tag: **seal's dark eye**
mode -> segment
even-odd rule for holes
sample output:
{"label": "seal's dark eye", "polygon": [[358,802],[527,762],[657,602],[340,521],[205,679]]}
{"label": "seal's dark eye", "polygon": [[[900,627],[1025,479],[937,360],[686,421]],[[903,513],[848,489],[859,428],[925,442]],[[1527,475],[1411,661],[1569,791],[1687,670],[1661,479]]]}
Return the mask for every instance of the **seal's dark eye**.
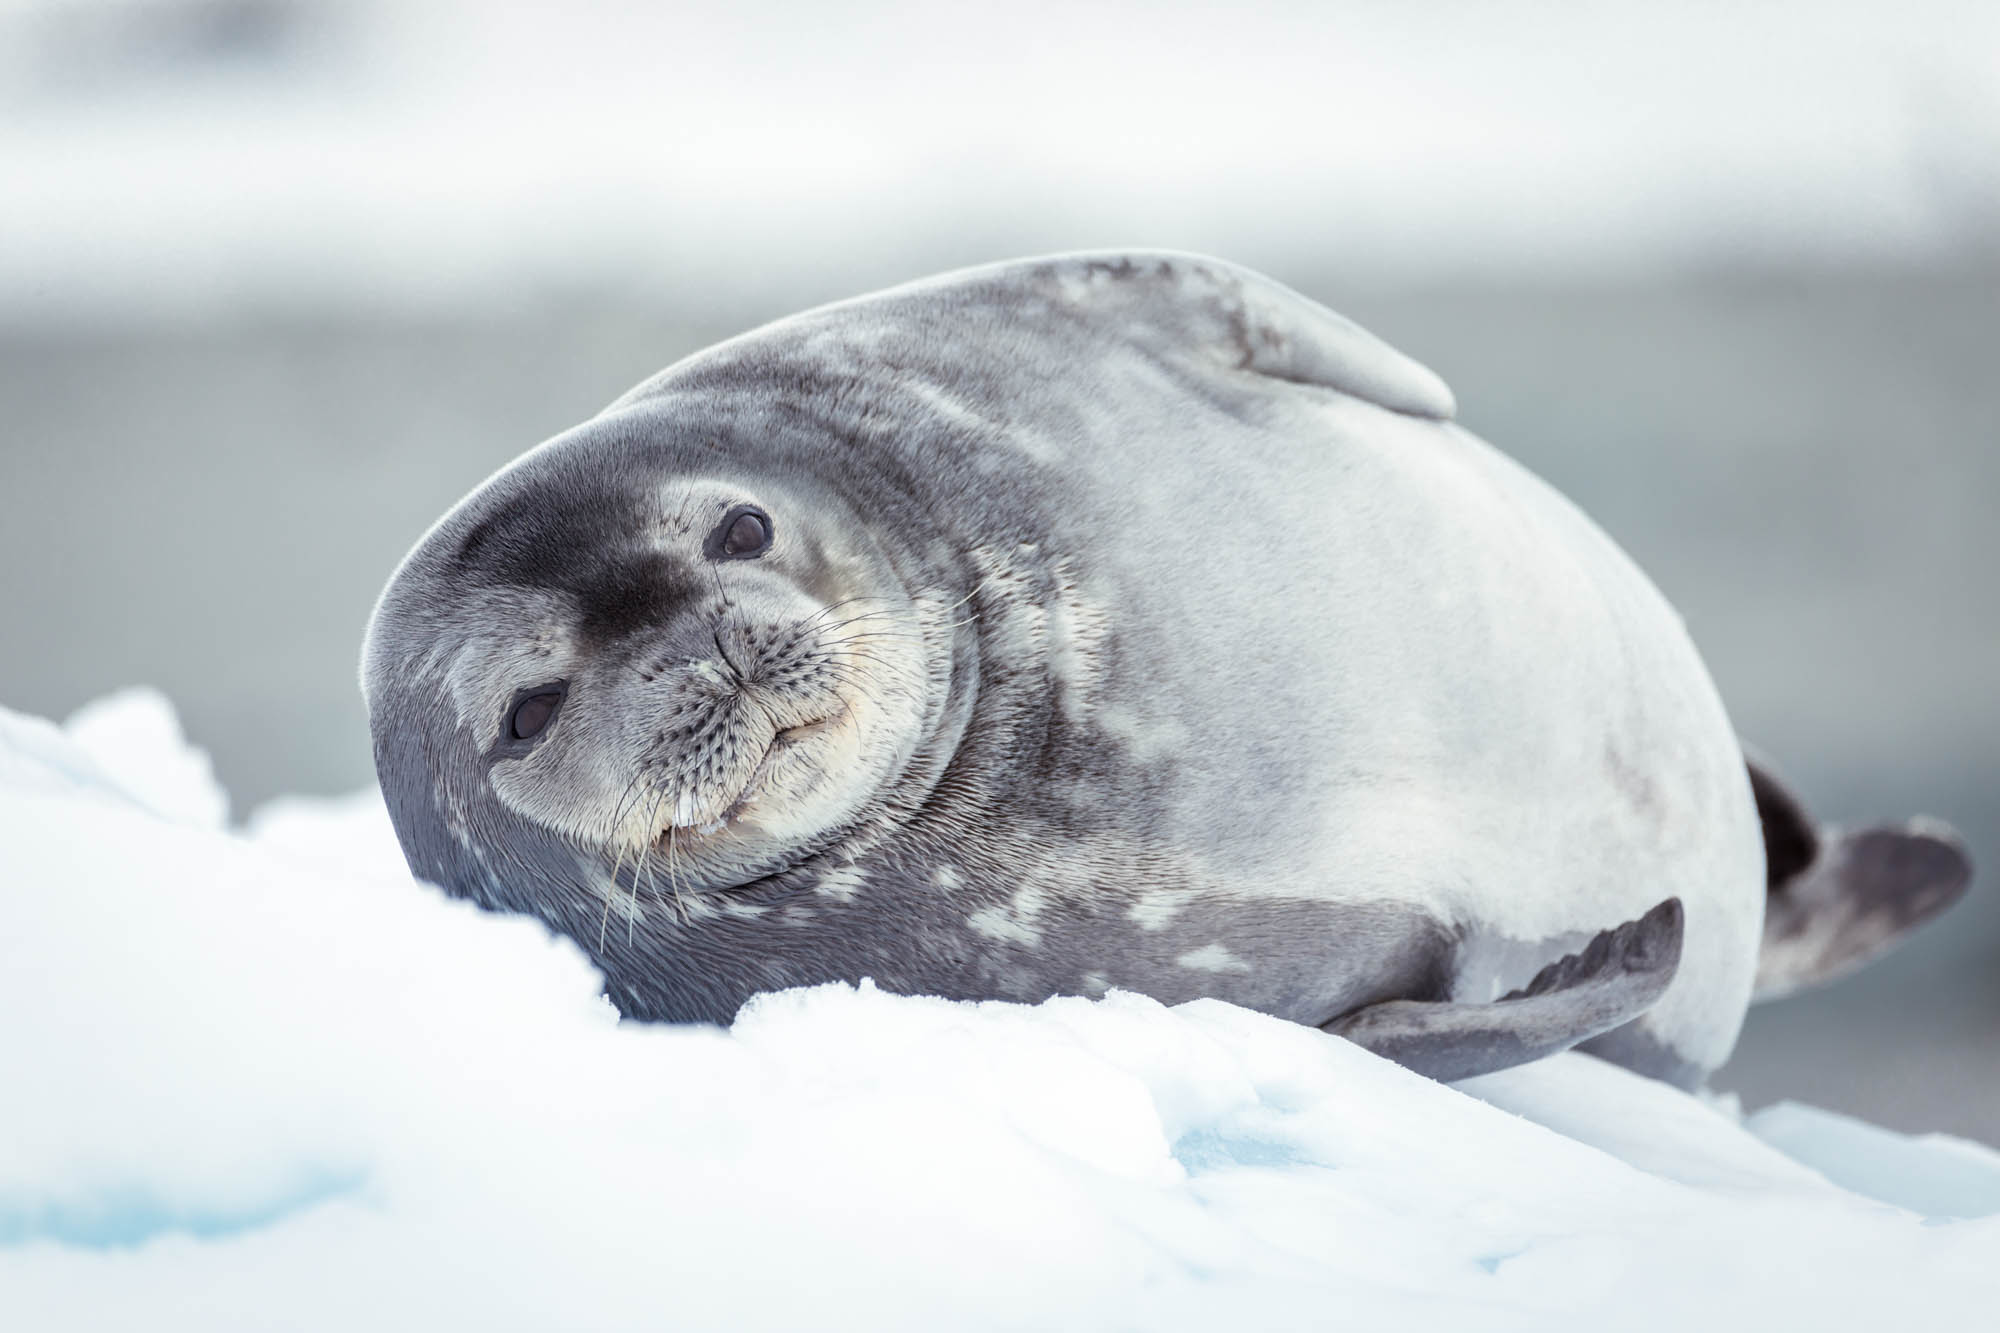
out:
{"label": "seal's dark eye", "polygon": [[508,728],[513,739],[528,740],[538,735],[550,724],[564,697],[564,691],[559,688],[549,688],[532,693],[518,701],[511,712]]}
{"label": "seal's dark eye", "polygon": [[769,549],[774,535],[772,521],[762,510],[746,506],[731,511],[713,533],[708,544],[710,558],[731,559],[747,559],[759,556]]}

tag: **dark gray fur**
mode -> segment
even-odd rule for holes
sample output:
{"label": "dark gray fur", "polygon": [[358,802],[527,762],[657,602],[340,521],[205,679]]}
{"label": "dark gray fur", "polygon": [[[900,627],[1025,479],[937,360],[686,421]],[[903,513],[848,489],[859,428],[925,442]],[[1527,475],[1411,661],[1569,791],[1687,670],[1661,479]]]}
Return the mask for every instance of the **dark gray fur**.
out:
{"label": "dark gray fur", "polygon": [[1670,984],[1681,955],[1683,915],[1679,900],[1669,899],[1642,917],[1600,934],[1584,949],[1547,966],[1525,986],[1489,1003],[1475,1004],[1399,999],[1365,1008],[1325,1025],[1331,1031],[1431,1078],[1452,1081],[1541,1058],[1630,1023],[1652,1005]]}
{"label": "dark gray fur", "polygon": [[[1391,997],[1446,996],[1459,928],[1401,903],[1236,897],[1169,832],[1168,782],[1131,744],[1063,705],[1068,683],[1048,663],[992,651],[1011,618],[1040,616],[1072,576],[1065,559],[1123,525],[1116,495],[1059,491],[1018,445],[1027,432],[1068,439],[1087,434],[1088,393],[1046,396],[1025,414],[1017,387],[1025,368],[1097,360],[1103,303],[1129,303],[1135,356],[1125,368],[1226,421],[1259,413],[1264,373],[1364,394],[1402,410],[1448,415],[1452,403],[1440,384],[1326,311],[1303,312],[1368,355],[1301,340],[1260,306],[1281,288],[1248,289],[1229,267],[1176,257],[1121,257],[1011,270],[958,286],[947,306],[931,294],[871,299],[871,339],[840,364],[840,306],[802,316],[682,363],[490,481],[430,532],[383,594],[364,667],[379,775],[414,872],[488,908],[538,915],[590,953],[622,1013],[638,1019],[726,1022],[757,991],[866,977],[891,991],[1026,1001],[1126,987],[1172,1002],[1210,995],[1312,1023]],[[585,638],[608,653],[635,637],[702,639],[686,618],[715,610],[706,572],[630,546],[624,536],[652,479],[685,472],[775,476],[865,522],[903,586],[966,601],[939,723],[904,773],[853,822],[775,871],[738,884],[698,884],[691,920],[672,909],[665,874],[623,870],[620,883],[664,906],[630,931],[586,884],[577,846],[504,808],[478,781],[486,747],[440,722],[435,683],[418,667],[446,607],[498,584],[552,591],[570,605]],[[1237,775],[1235,818],[1245,849],[1282,843],[1294,781],[1284,755]],[[1136,688],[1173,649],[1171,625],[1135,606],[1093,652],[1104,678]],[[937,355],[954,321],[1006,324],[1028,308],[1033,324],[1013,357],[972,360]],[[1047,897],[1034,940],[995,938],[967,924],[981,912],[1004,914],[1023,891]],[[1093,314],[1067,313],[1055,289],[1074,280],[1104,285]],[[1266,700],[1312,686],[1268,665],[1245,685]],[[1248,963],[1242,971],[1202,972],[1174,960],[1213,945]],[[1181,893],[1190,904],[1161,924],[1149,924],[1140,900]],[[1000,577],[971,563],[975,549],[1008,554]],[[1220,357],[1213,369],[1189,364],[1188,348]],[[949,867],[958,887],[940,889],[938,868]]]}
{"label": "dark gray fur", "polygon": [[1755,999],[1770,1000],[1833,981],[1865,965],[1960,899],[1970,884],[1973,866],[1964,844],[1952,830],[1933,819],[1851,832],[1818,826],[1799,799],[1765,763],[1753,758],[1749,766],[1767,850],[1768,896]]}
{"label": "dark gray fur", "polygon": [[[1209,528],[1189,551],[1119,485],[1083,485],[1043,457],[1122,458],[1157,437],[1196,442],[1171,461],[1225,490],[1239,462],[1268,472],[1297,465],[1274,380],[1319,397],[1439,421],[1453,411],[1444,385],[1340,318],[1240,269],[1184,255],[1025,260],[806,313],[685,360],[489,480],[431,530],[384,590],[363,660],[378,774],[414,873],[486,908],[537,915],[592,956],[619,1010],[633,1019],[725,1022],[758,991],[867,977],[892,992],[1022,1001],[1126,987],[1171,1003],[1208,995],[1316,1026],[1346,1020],[1352,1037],[1445,1078],[1483,1072],[1593,1038],[1609,1057],[1685,1082],[1677,1057],[1630,1024],[1672,978],[1681,938],[1677,903],[1613,932],[1616,916],[1583,926],[1606,934],[1571,960],[1576,925],[1538,940],[1513,940],[1358,873],[1343,885],[1296,884],[1285,853],[1324,795],[1306,782],[1286,719],[1329,687],[1250,645],[1224,662],[1190,657],[1159,554],[1245,572],[1283,566],[1269,531]],[[960,608],[961,619],[921,630],[932,682],[914,752],[851,816],[771,858],[632,866],[517,813],[495,795],[490,775],[519,754],[495,743],[501,715],[456,713],[447,687],[454,636],[471,606],[554,664],[557,650],[536,637],[552,616],[584,651],[650,685],[697,656],[722,659],[743,678],[758,670],[758,635],[785,637],[744,610],[775,573],[750,560],[722,568],[633,538],[662,480],[689,476],[780,490],[791,505],[771,509],[788,541],[785,584],[832,606],[859,563],[922,605]],[[1201,736],[1233,738],[1227,768],[1211,772],[1112,723],[1102,699],[1146,699],[1153,718],[1171,722],[1195,685],[1226,669],[1230,688],[1201,695]],[[573,693],[552,733],[588,726],[587,700]],[[1477,738],[1479,710],[1454,699],[1452,722]],[[606,880],[644,909],[611,916]],[[858,543],[843,553],[814,544],[830,527]],[[1541,971],[1526,995],[1481,1005],[1494,994]],[[555,665],[511,682],[514,690],[540,687]],[[814,648],[794,645],[807,676]]]}

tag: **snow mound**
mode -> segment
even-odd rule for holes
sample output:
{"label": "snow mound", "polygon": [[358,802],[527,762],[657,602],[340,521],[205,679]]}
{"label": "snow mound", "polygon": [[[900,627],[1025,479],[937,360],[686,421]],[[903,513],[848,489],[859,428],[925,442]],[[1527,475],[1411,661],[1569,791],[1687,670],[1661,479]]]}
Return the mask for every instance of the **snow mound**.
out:
{"label": "snow mound", "polygon": [[1742,1126],[1727,1110],[1575,1055],[1446,1088],[1315,1032],[1210,1001],[1170,1008],[1130,994],[1025,1007],[892,997],[865,984],[761,996],[727,1029],[618,1024],[581,954],[530,921],[479,914],[401,873],[379,800],[283,804],[230,834],[211,820],[221,798],[157,695],[131,694],[87,712],[68,731],[0,711],[0,879],[10,895],[0,950],[0,1310],[19,1329],[1211,1328],[1476,1319],[1480,1327],[1525,1328],[1580,1314],[1615,1315],[1617,1327],[1883,1327],[1980,1317],[2000,1294],[2000,1218],[1939,1220],[2000,1210],[2000,1155],[1967,1143],[1911,1139],[1802,1108],[1775,1107]]}

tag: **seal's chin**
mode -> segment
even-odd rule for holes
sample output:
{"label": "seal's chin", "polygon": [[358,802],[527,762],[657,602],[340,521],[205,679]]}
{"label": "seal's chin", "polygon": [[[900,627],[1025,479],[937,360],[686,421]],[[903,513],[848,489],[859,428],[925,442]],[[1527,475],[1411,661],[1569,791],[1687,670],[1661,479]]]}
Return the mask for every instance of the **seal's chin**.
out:
{"label": "seal's chin", "polygon": [[726,833],[730,824],[762,795],[765,787],[779,761],[795,750],[830,732],[848,717],[844,712],[778,730],[739,794],[716,816],[703,822],[695,822],[686,806],[672,813],[674,818],[654,837],[655,850],[668,850],[670,843],[685,846],[689,837],[709,837]]}

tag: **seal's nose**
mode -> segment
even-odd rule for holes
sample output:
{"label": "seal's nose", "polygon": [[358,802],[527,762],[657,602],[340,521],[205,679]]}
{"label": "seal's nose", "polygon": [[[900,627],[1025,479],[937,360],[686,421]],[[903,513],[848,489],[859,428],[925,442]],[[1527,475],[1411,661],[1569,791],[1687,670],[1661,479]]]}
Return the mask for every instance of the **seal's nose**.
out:
{"label": "seal's nose", "polygon": [[646,682],[703,679],[713,685],[739,686],[742,682],[742,665],[748,660],[742,652],[722,648],[728,632],[719,632],[708,615],[686,613],[649,626],[633,637],[627,650],[630,667]]}
{"label": "seal's nose", "polygon": [[757,650],[751,634],[741,626],[721,625],[716,627],[713,635],[716,647],[723,661],[734,674],[739,683],[747,683],[754,677],[757,660]]}

